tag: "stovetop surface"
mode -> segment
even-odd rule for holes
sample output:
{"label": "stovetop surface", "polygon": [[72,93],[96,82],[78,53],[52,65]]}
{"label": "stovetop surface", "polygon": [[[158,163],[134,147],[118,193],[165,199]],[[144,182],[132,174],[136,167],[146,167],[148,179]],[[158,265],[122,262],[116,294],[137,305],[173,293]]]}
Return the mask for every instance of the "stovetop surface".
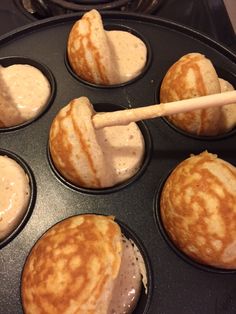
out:
{"label": "stovetop surface", "polygon": [[[236,37],[226,9],[223,0],[171,0],[129,0],[129,11],[134,11],[139,13],[152,14],[162,18],[168,19],[195,29],[207,35],[230,48],[231,50],[236,51]],[[22,0],[0,0],[0,36],[21,26],[22,26],[43,17],[37,13],[30,14],[25,10],[23,9]],[[111,8],[119,10],[127,9],[127,7],[115,8]],[[34,0],[34,3],[42,3],[45,1]],[[65,3],[71,1],[61,1]],[[108,2],[101,1],[103,4]],[[57,14],[61,13],[60,9]],[[121,0],[115,0],[116,2]],[[75,2],[73,5],[77,5]],[[68,9],[67,12],[71,12]]]}

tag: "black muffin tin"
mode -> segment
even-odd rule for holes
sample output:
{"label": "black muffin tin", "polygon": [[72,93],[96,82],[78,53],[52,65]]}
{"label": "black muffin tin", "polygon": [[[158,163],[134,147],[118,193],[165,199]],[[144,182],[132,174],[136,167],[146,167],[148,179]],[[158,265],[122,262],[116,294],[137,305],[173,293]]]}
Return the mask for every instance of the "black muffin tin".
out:
{"label": "black muffin tin", "polygon": [[159,214],[159,204],[158,199],[162,183],[173,168],[192,153],[199,154],[205,149],[236,166],[236,135],[234,130],[225,136],[207,138],[190,136],[172,127],[162,118],[145,121],[144,126],[150,136],[145,167],[137,177],[121,188],[95,193],[91,191],[78,190],[63,181],[51,167],[48,152],[48,136],[51,123],[57,112],[74,98],[86,95],[94,105],[101,104],[105,107],[109,104],[133,108],[153,104],[157,101],[161,82],[168,68],[183,55],[190,52],[199,52],[205,54],[213,63],[217,69],[222,69],[222,78],[228,79],[236,87],[236,55],[218,43],[199,33],[169,21],[141,15],[109,12],[103,14],[104,25],[125,27],[136,33],[148,43],[149,49],[150,63],[144,74],[132,82],[109,88],[93,86],[76,78],[68,69],[65,56],[68,34],[73,24],[81,15],[68,15],[37,22],[0,38],[0,51],[1,65],[5,58],[14,57],[16,61],[22,58],[33,60],[49,70],[53,78],[53,94],[46,110],[36,119],[28,124],[9,130],[0,130],[0,155],[6,150],[20,157],[32,171],[34,198],[31,207],[27,213],[26,218],[13,237],[5,243],[1,243],[0,258],[0,314],[23,314],[20,296],[21,273],[26,258],[37,239],[50,227],[61,220],[74,215],[88,213],[114,215],[123,228],[127,226],[130,231],[130,237],[134,239],[143,254],[148,272],[148,295],[142,294],[140,301],[134,313],[139,314],[213,314],[236,313],[236,272],[214,270],[191,263],[173,249],[162,229]]}

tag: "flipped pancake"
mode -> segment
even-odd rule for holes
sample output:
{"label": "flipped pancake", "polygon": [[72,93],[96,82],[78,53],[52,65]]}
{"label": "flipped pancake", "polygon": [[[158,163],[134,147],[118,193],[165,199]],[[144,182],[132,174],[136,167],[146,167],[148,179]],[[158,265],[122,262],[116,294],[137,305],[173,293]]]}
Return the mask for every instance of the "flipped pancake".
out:
{"label": "flipped pancake", "polygon": [[165,228],[173,243],[182,251],[195,260],[201,263],[221,268],[231,268],[236,269],[236,167],[212,154],[204,152],[198,155],[193,156],[183,161],[176,167],[168,178],[163,188],[160,203],[160,208],[162,220]]}
{"label": "flipped pancake", "polygon": [[50,129],[49,142],[51,156],[56,167],[63,176],[71,182],[79,186],[94,188],[98,187],[99,188],[109,185],[113,185],[114,180],[112,175],[109,170],[107,172],[103,153],[98,143],[95,133],[91,118],[94,113],[93,107],[92,106],[86,97],[81,97],[72,101],[66,107],[62,108],[55,118]]}
{"label": "flipped pancake", "polygon": [[107,36],[105,32],[100,14],[97,10],[91,10],[83,15],[83,17],[74,24],[70,32],[68,40],[67,49],[68,60],[75,73],[80,77],[90,82],[106,85],[117,83],[119,74],[118,76],[116,61],[114,57],[114,54],[109,44]]}
{"label": "flipped pancake", "polygon": [[[219,79],[214,67],[210,60],[200,53],[190,53],[180,58],[179,60],[170,67],[165,76],[161,85],[160,94],[160,102],[163,103],[175,101],[219,93],[221,92]],[[179,128],[192,134],[212,136],[224,132],[224,125],[223,125],[221,108],[211,108],[182,113],[175,114],[167,117],[169,121]]]}
{"label": "flipped pancake", "polygon": [[140,169],[143,159],[145,151],[145,144],[142,133],[135,122],[122,126],[113,126],[95,130],[93,126],[92,116],[96,113],[87,97],[81,97],[71,101],[66,107],[62,108],[55,118],[50,129],[49,142],[50,151],[54,164],[57,169],[64,177],[77,186],[89,188],[100,188],[111,187],[125,181],[133,176]]}
{"label": "flipped pancake", "polygon": [[69,35],[67,47],[67,53],[69,62],[74,72],[80,77],[91,83],[106,85],[118,84],[126,82],[138,76],[142,71],[146,63],[147,57],[147,47],[141,39],[127,31],[114,30],[108,31],[104,29],[101,17],[97,10],[91,10],[83,15],[83,17],[74,24]]}
{"label": "flipped pancake", "polygon": [[106,313],[111,297],[114,281],[119,272],[122,252],[122,244],[121,231],[118,225],[114,222],[113,217],[94,215],[81,215],[69,218],[55,225],[44,234],[35,245],[31,251],[27,259],[23,270],[21,291],[23,307],[26,314],[54,314],[58,313],[69,314],[99,314]]}
{"label": "flipped pancake", "polygon": [[[226,131],[230,131],[232,129],[236,126],[236,103],[232,104],[229,104],[222,107],[222,117],[224,121],[224,126]],[[221,78],[219,78],[220,86],[221,88],[221,92],[233,91],[235,89],[232,84],[225,80]]]}

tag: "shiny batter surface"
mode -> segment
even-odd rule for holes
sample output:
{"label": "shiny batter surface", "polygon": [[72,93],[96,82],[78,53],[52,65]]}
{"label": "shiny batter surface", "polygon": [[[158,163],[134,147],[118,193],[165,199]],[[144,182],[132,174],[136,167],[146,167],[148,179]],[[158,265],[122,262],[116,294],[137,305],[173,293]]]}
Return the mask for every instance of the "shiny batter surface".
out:
{"label": "shiny batter surface", "polygon": [[108,314],[131,314],[136,306],[140,296],[142,281],[141,273],[140,269],[140,265],[135,253],[133,244],[123,235],[122,237],[123,243],[123,250],[120,269],[119,273],[114,286],[113,291],[112,297],[108,311]]}
{"label": "shiny batter surface", "polygon": [[138,76],[142,71],[146,63],[147,57],[147,49],[143,41],[136,36],[128,32],[124,31],[119,31],[116,30],[112,31],[108,31],[106,32],[111,49],[113,50],[115,55],[117,67],[119,74],[119,84],[130,80]]}
{"label": "shiny batter surface", "polygon": [[26,211],[29,201],[30,194],[30,190],[29,181],[27,176],[21,166],[17,162],[10,158],[6,156],[0,156],[0,240],[4,238],[10,234],[14,230]]}
{"label": "shiny batter surface", "polygon": [[0,127],[8,127],[17,125],[25,122],[37,116],[44,108],[50,95],[51,90],[50,85],[47,79],[39,69],[27,64],[15,64],[8,67],[0,67]]}

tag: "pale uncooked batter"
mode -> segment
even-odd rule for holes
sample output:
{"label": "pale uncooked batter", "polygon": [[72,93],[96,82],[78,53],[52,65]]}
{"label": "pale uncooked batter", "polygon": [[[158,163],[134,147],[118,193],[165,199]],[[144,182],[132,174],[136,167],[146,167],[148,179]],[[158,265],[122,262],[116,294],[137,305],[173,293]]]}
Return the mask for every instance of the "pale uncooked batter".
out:
{"label": "pale uncooked batter", "polygon": [[147,57],[147,49],[145,45],[142,40],[130,33],[125,31],[117,31],[106,31],[107,36],[109,44],[112,50],[116,59],[117,68],[118,72],[118,76],[119,78],[117,83],[121,83],[126,82],[138,76],[142,71],[146,63]]}
{"label": "pale uncooked batter", "polygon": [[30,194],[30,190],[29,181],[27,176],[25,172],[19,164],[14,160],[6,156],[0,156],[0,240],[6,237],[15,229],[17,225],[20,221],[25,213],[29,202]]}
{"label": "pale uncooked batter", "polygon": [[115,184],[122,182],[128,179],[134,175],[139,169],[142,162],[145,148],[143,137],[137,124],[133,122],[128,125],[108,127],[94,131],[96,132],[97,140],[100,146],[107,161],[107,165],[111,168],[114,173],[115,177]]}
{"label": "pale uncooked batter", "polygon": [[127,238],[123,236],[123,250],[120,268],[119,273],[113,288],[112,298],[108,310],[108,314],[123,314],[132,313],[138,301],[140,295],[142,284],[142,275],[140,269],[140,265],[135,253],[133,245]]}
{"label": "pale uncooked batter", "polygon": [[0,127],[11,127],[25,122],[37,116],[44,108],[50,95],[51,90],[50,85],[47,79],[39,69],[27,64],[16,64],[6,67],[0,67]]}

